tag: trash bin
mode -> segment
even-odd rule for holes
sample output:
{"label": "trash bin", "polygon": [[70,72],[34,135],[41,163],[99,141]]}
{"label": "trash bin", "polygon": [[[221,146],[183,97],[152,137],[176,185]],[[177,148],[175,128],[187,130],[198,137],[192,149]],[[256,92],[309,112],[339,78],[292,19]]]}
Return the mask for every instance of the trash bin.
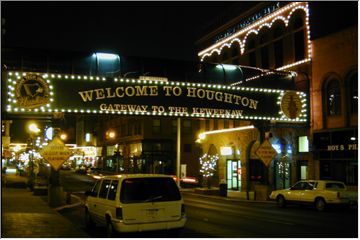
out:
{"label": "trash bin", "polygon": [[219,188],[220,192],[220,196],[227,197],[227,184],[225,183],[220,183]]}

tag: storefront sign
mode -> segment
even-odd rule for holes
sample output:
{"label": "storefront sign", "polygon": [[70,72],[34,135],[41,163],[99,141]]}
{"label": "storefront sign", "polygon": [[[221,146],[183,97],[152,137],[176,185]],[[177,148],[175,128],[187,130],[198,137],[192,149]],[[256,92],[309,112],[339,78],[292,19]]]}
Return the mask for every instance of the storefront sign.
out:
{"label": "storefront sign", "polygon": [[[15,89],[29,76],[36,76],[48,84],[50,98],[41,105],[28,107],[19,103],[16,96],[10,90],[8,101],[4,108],[13,114],[29,113],[44,114],[52,114],[56,112],[73,113],[138,115],[217,118],[255,120],[269,120],[285,122],[307,122],[306,94],[302,92],[268,89],[207,84],[164,81],[159,81],[101,78],[100,77],[34,73],[8,73],[8,79],[9,89]],[[33,92],[40,92],[45,87],[38,85],[34,87]]]}
{"label": "storefront sign", "polygon": [[348,151],[354,150],[352,151],[357,150],[358,150],[357,148],[357,144],[348,144],[346,145],[342,144],[340,145],[328,145],[327,148],[328,151],[345,151],[350,150]]}

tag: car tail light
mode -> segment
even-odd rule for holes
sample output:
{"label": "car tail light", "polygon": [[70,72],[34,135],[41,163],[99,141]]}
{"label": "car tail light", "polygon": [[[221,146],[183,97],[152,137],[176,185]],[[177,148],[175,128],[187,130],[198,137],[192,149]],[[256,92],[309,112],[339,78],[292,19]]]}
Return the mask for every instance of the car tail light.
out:
{"label": "car tail light", "polygon": [[122,208],[116,208],[116,218],[119,219],[123,219],[123,215]]}
{"label": "car tail light", "polygon": [[185,214],[185,206],[186,205],[182,204],[181,209],[181,215],[184,216]]}

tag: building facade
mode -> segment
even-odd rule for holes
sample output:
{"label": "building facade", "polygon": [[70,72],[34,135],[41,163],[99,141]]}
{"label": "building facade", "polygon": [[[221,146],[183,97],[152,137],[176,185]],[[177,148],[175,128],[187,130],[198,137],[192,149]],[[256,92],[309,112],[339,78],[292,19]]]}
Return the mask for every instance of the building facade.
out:
{"label": "building facade", "polygon": [[[273,188],[281,188],[286,187],[300,179],[330,179],[342,180],[351,185],[357,185],[357,45],[357,27],[346,29],[339,33],[323,36],[312,40],[311,33],[310,15],[312,10],[307,2],[261,2],[249,10],[210,32],[198,41],[200,50],[198,54],[200,61],[205,62],[245,65],[256,68],[283,70],[291,71],[296,74],[295,81],[296,89],[308,92],[310,97],[309,126],[290,125],[284,126],[273,121],[266,126],[271,144],[278,152],[266,172],[266,167],[255,152],[263,138],[258,127],[245,133],[222,134],[223,142],[238,144],[240,156],[234,155],[223,157],[219,168],[220,174],[220,179],[227,179],[229,189],[232,184],[230,179],[234,176],[238,179],[242,179],[240,190],[253,190],[261,179],[261,183],[269,184]],[[240,86],[249,84],[257,78],[253,77],[241,82],[231,82],[232,86]],[[232,164],[248,167],[237,172],[232,170],[231,163],[235,158],[240,160]],[[203,146],[215,144],[220,145],[215,138],[208,140]],[[251,143],[257,143],[257,147],[253,147]],[[244,122],[240,125],[250,125]],[[260,81],[256,86],[261,87]],[[243,173],[250,170],[250,174]]]}
{"label": "building facade", "polygon": [[349,185],[357,185],[358,179],[358,150],[357,146],[358,140],[358,48],[358,31],[357,27],[350,27],[341,31],[313,41],[312,78],[311,90],[312,128],[314,161],[316,169],[316,177],[320,179],[336,179],[344,181]]}

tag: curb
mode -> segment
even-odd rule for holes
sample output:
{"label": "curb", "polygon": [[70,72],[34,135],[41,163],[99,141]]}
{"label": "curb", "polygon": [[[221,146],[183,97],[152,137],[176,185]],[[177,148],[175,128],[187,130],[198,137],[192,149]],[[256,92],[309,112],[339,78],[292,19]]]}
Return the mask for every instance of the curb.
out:
{"label": "curb", "polygon": [[200,194],[190,191],[183,191],[181,192],[187,195],[199,196],[199,197],[215,199],[229,201],[238,202],[255,203],[263,203],[272,204],[276,203],[274,201],[262,200],[249,200],[237,198],[231,197],[226,197],[210,195],[206,195]]}
{"label": "curb", "polygon": [[61,206],[54,208],[53,208],[54,210],[59,212],[60,211],[65,210],[63,209],[68,209],[81,206],[85,204],[84,203],[81,199],[81,198],[75,195],[71,194],[70,196],[78,200],[78,202],[73,204],[69,204]]}

